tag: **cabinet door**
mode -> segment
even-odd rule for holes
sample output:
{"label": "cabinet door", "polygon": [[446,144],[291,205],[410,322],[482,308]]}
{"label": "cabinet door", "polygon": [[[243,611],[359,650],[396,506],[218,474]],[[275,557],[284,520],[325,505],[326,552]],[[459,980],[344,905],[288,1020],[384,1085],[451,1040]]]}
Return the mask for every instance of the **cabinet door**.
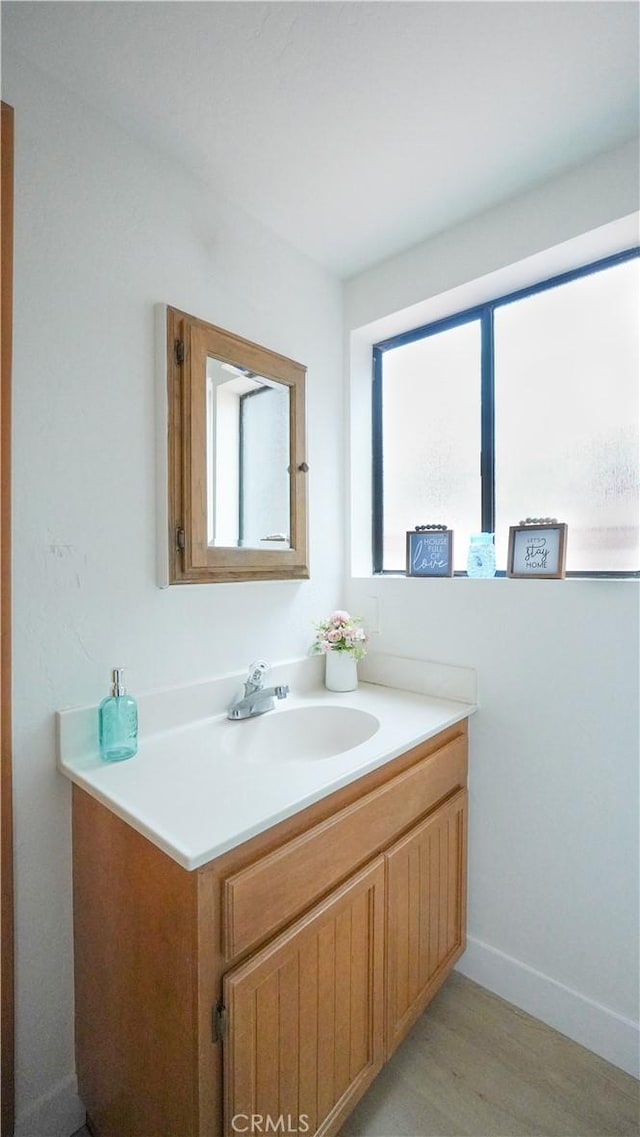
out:
{"label": "cabinet door", "polygon": [[462,790],[390,849],[387,855],[388,910],[387,923],[387,1055],[393,1051],[433,995],[464,948],[466,893],[466,791]]}
{"label": "cabinet door", "polygon": [[224,1044],[225,1132],[230,1137],[238,1132],[333,1133],[380,1068],[384,1057],[384,858],[380,856],[258,953],[227,975],[223,986],[229,1024]]}

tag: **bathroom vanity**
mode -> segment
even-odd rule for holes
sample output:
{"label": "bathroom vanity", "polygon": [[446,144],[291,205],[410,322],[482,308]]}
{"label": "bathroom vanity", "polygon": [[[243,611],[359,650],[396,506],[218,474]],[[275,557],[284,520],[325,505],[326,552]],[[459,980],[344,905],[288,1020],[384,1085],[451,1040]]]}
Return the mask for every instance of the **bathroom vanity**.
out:
{"label": "bathroom vanity", "polygon": [[[287,815],[205,858],[214,846],[188,861],[185,851],[167,851],[167,833],[149,837],[149,818],[142,825],[91,783],[93,766],[66,771],[72,778],[77,1071],[80,1094],[96,1137],[221,1137],[240,1132],[337,1133],[351,1109],[433,996],[465,947],[467,717],[474,707],[396,691],[396,712],[405,713],[411,735],[422,711],[427,737],[382,759],[375,737],[341,755],[349,777],[337,776],[338,758],[318,758],[301,777],[325,778],[325,790]],[[295,761],[261,767],[235,760],[240,796],[247,796],[259,778],[295,781]],[[395,699],[392,691],[364,685],[348,700],[378,709],[381,723]],[[201,785],[212,827],[230,825],[234,804]],[[189,809],[189,789],[180,797],[175,788],[174,810]],[[188,781],[188,754],[174,757]],[[316,707],[330,698],[326,693],[311,701]],[[120,768],[114,770],[111,782],[124,779]],[[240,739],[244,724],[230,724]]]}

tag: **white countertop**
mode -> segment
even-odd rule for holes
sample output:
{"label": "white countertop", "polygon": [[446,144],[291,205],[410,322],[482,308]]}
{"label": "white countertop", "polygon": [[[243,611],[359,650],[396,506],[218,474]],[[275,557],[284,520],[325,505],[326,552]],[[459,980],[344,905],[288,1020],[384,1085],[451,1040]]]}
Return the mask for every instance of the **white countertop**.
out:
{"label": "white countertop", "polygon": [[[78,744],[82,731],[98,712],[91,708],[58,713],[59,765],[61,772],[158,846],[187,870],[193,870],[470,715],[475,709],[475,702],[431,696],[364,681],[354,693],[331,693],[317,683],[317,679],[303,683],[269,713],[270,717],[301,707],[327,705],[350,707],[373,714],[381,722],[378,731],[366,741],[334,757],[285,761],[266,749],[259,758],[239,758],[225,753],[224,734],[233,732],[234,741],[251,722],[229,722],[224,713],[179,722],[157,731],[141,732],[137,756],[124,762],[102,762],[94,745]],[[285,674],[286,664],[273,670]],[[389,682],[387,665],[383,682]]]}

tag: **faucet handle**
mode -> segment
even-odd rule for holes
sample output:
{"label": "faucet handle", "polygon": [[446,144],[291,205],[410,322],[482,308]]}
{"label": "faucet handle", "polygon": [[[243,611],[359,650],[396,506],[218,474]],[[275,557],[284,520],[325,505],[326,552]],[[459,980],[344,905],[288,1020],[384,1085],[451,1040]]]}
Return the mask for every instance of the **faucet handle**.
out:
{"label": "faucet handle", "polygon": [[265,660],[258,660],[250,665],[247,682],[253,685],[257,690],[262,686],[265,673],[269,671],[270,666]]}

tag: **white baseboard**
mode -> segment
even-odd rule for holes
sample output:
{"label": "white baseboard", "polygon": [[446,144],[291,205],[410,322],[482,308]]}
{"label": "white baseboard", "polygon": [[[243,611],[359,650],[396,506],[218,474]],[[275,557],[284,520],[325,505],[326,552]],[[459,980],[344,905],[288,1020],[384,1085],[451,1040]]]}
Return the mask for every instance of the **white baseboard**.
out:
{"label": "white baseboard", "polygon": [[640,1029],[638,1024],[591,1000],[542,973],[479,940],[469,937],[466,951],[457,964],[456,970],[635,1077],[640,1077]]}
{"label": "white baseboard", "polygon": [[39,1099],[16,1117],[15,1133],[13,1137],[69,1137],[85,1124],[85,1110],[77,1094],[77,1083],[75,1075],[71,1075],[59,1083],[51,1092]]}

